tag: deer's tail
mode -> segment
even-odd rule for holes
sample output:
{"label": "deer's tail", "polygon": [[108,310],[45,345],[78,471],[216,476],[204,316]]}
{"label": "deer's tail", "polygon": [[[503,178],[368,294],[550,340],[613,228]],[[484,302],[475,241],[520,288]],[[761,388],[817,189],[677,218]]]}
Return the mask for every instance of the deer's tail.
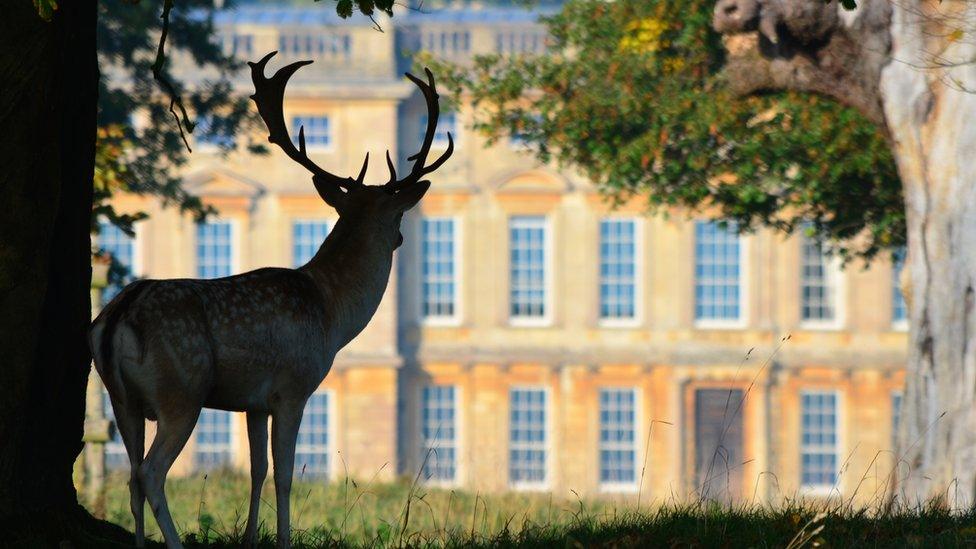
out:
{"label": "deer's tail", "polygon": [[89,331],[89,342],[96,369],[102,379],[104,386],[110,389],[113,398],[123,401],[127,401],[125,388],[121,375],[121,371],[114,355],[114,337],[121,318],[138,296],[142,294],[150,281],[144,280],[131,283],[127,286],[102,310],[93,323]]}

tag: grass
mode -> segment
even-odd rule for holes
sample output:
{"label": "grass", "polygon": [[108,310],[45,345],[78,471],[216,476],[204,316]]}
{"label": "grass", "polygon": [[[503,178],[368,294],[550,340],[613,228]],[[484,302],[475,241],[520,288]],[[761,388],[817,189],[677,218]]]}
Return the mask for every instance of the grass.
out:
{"label": "grass", "polygon": [[[558,499],[545,494],[479,494],[413,487],[407,482],[363,485],[347,481],[331,483],[297,482],[293,489],[292,513],[293,541],[296,547],[382,547],[421,546],[444,547],[468,546],[483,547],[601,546],[694,547],[976,547],[976,512],[953,513],[934,507],[883,512],[822,505],[818,507],[787,502],[776,508],[757,506],[732,507],[706,504],[668,505],[637,511],[630,502],[607,500]],[[249,483],[244,475],[220,472],[207,478],[170,478],[167,485],[171,511],[188,547],[233,547],[239,545],[246,518]],[[111,476],[105,502],[105,518],[131,530],[134,526],[128,508],[127,477]],[[262,545],[273,546],[274,504],[273,488],[270,480],[265,487],[261,505]],[[162,539],[147,506],[147,532],[156,540]]]}

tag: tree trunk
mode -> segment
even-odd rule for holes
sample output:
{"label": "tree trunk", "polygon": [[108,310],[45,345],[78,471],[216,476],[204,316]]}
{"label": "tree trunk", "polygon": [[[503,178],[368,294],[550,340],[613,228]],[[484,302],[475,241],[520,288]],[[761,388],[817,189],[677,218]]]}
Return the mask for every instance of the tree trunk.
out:
{"label": "tree trunk", "polygon": [[[976,318],[974,307],[976,280],[976,167],[976,95],[959,88],[976,89],[973,66],[926,68],[936,63],[935,52],[941,52],[941,59],[972,61],[976,56],[972,33],[976,20],[973,5],[956,4],[951,18],[926,12],[924,3],[893,3],[891,30],[893,60],[883,69],[880,85],[885,113],[905,194],[909,243],[909,266],[911,276],[910,355],[900,443],[901,462],[896,474],[901,496],[911,503],[935,498],[956,509],[967,508],[976,501]],[[966,35],[946,47],[944,39],[953,29],[946,23],[967,24]]]}
{"label": "tree trunk", "polygon": [[[72,480],[72,466],[82,447],[85,387],[91,364],[86,335],[90,317],[90,238],[98,73],[95,38],[97,4],[92,0],[61,1],[51,23],[42,21],[29,1],[15,1],[5,7],[0,22],[0,200],[0,392],[0,531],[12,542],[32,524],[55,517],[82,517]],[[36,532],[32,534],[48,540],[57,533]]]}
{"label": "tree trunk", "polygon": [[717,0],[712,26],[725,35],[729,58],[725,72],[733,90],[744,94],[784,88],[830,95],[879,123],[889,137],[904,188],[908,233],[910,345],[906,392],[903,402],[898,469],[894,473],[899,495],[910,504],[936,499],[959,510],[976,504],[976,315],[974,311],[976,270],[976,92],[976,3],[966,0],[861,0],[856,11],[839,11],[838,3],[819,0]]}

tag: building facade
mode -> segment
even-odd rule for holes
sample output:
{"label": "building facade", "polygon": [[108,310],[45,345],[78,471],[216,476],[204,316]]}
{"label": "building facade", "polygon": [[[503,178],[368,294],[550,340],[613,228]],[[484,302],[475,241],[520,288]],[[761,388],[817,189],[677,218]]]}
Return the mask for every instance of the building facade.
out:
{"label": "building facade", "polygon": [[[683,212],[649,217],[637,200],[612,209],[583,177],[538,164],[516,138],[491,145],[470,129],[472,108],[462,103],[456,112],[443,113],[431,154],[446,146],[448,130],[455,136],[456,152],[432,178],[431,191],[403,221],[404,245],[398,250],[387,294],[369,327],[341,353],[332,371],[307,406],[299,438],[296,475],[318,479],[416,476],[431,484],[483,491],[542,490],[561,495],[641,494],[643,501],[698,498],[766,501],[794,495],[872,498],[885,489],[896,461],[892,449],[906,358],[905,305],[897,289],[897,266],[881,257],[868,268],[841,267],[814,242],[763,230],[740,236],[734,228]],[[382,22],[384,33],[355,20],[341,21],[327,9],[248,7],[223,13],[217,21],[225,48],[250,61],[280,49],[268,71],[298,59],[316,60],[293,77],[283,106],[293,134],[303,125],[311,158],[334,173],[354,174],[367,150],[375,158],[388,148],[401,167],[419,145],[427,111],[417,89],[399,75],[411,65],[408,51],[422,49],[459,62],[477,53],[542,53],[546,37],[537,12],[500,8],[445,9],[428,14],[405,12]],[[267,156],[249,156],[242,147],[224,158],[213,143],[200,141],[185,172],[185,187],[221,212],[203,225],[147,198],[118,197],[118,209],[149,212],[132,239],[107,226],[98,241],[140,277],[218,277],[266,266],[298,266],[311,257],[338,217],[315,193],[308,174],[275,149]],[[248,468],[244,415],[207,409],[173,472],[187,474],[219,467]],[[125,466],[119,441],[109,445],[107,463]],[[248,75],[240,74],[239,91],[250,94]],[[370,172],[367,183],[384,175]]]}

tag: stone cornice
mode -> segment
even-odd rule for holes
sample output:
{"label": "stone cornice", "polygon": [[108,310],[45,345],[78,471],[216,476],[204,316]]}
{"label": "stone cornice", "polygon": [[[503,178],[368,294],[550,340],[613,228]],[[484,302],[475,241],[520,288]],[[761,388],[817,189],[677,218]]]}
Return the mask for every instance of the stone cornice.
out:
{"label": "stone cornice", "polygon": [[339,370],[353,368],[401,368],[405,362],[403,357],[399,355],[381,354],[349,353],[340,353],[336,358],[334,362],[334,368]]}
{"label": "stone cornice", "polygon": [[691,344],[664,347],[654,346],[623,348],[593,348],[578,350],[559,348],[490,348],[469,346],[420,348],[411,362],[457,362],[469,365],[483,363],[505,365],[516,363],[536,363],[556,368],[566,365],[585,365],[593,368],[605,364],[637,364],[648,370],[661,366],[735,367],[741,363],[742,368],[773,367],[774,362],[778,368],[787,370],[811,367],[824,367],[841,369],[852,372],[868,369],[895,371],[902,369],[906,359],[904,353],[884,350],[862,351],[834,348],[825,351],[818,349],[782,349],[772,358],[771,351],[755,352],[744,362],[745,351],[732,347]]}

